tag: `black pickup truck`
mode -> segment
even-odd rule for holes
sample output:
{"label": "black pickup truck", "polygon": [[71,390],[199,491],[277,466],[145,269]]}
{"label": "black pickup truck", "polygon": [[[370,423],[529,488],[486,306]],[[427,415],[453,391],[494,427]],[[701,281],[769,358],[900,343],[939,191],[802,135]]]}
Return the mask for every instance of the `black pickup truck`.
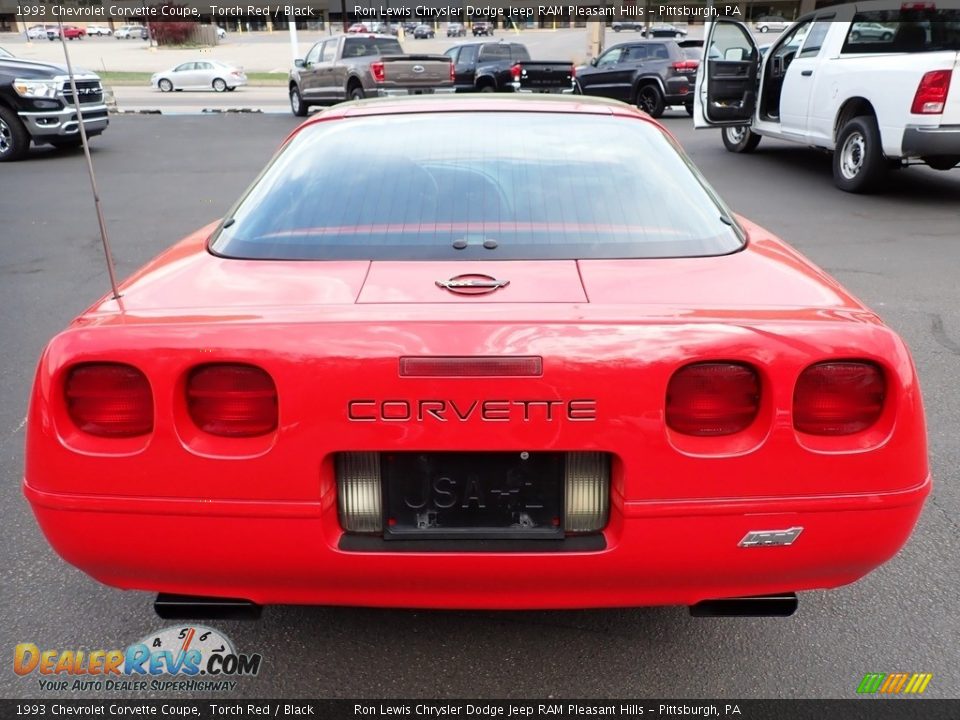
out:
{"label": "black pickup truck", "polygon": [[[31,141],[37,144],[49,144],[59,147],[73,147],[80,144],[79,125],[67,69],[61,66],[0,56],[0,162],[18,160],[27,154]],[[87,136],[97,136],[106,129],[109,121],[100,78],[94,74],[77,69],[75,79]]]}
{"label": "black pickup truck", "polygon": [[526,47],[522,44],[500,41],[465,43],[448,49],[444,54],[451,58],[454,66],[456,92],[514,92],[573,93],[576,88],[573,63],[561,61],[532,61]]}

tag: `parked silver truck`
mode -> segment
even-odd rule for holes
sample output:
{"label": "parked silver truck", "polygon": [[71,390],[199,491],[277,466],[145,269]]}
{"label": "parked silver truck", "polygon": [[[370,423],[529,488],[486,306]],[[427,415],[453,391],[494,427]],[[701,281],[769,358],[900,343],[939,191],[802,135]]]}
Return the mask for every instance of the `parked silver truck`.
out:
{"label": "parked silver truck", "polygon": [[443,55],[405,54],[398,40],[390,35],[364,35],[356,34],[328,38],[317,42],[303,59],[296,60],[289,76],[289,94],[292,113],[297,116],[306,116],[311,105],[320,105],[349,100],[395,95],[428,94],[454,91],[454,71],[450,58]]}

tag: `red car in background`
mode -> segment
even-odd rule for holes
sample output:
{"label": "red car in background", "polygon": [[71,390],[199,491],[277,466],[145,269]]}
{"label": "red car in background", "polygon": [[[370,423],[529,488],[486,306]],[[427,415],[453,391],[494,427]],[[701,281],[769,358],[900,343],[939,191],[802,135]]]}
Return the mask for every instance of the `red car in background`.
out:
{"label": "red car in background", "polygon": [[582,98],[529,99],[494,95],[352,103],[322,112],[293,131],[267,169],[225,218],[186,237],[122,284],[120,298],[104,297],[53,338],[40,358],[28,418],[24,491],[49,542],[67,561],[112,587],[159,592],[156,607],[163,616],[222,617],[280,603],[443,608],[571,608],[675,604],[690,606],[695,614],[791,614],[798,592],[851,584],[894,556],[908,539],[931,487],[921,393],[908,348],[878,316],[774,234],[729,211],[662,126],[632,106]]}
{"label": "red car in background", "polygon": [[86,35],[86,30],[81,27],[69,25],[65,25],[63,28],[63,34],[64,38],[72,40],[77,39],[83,39]]}

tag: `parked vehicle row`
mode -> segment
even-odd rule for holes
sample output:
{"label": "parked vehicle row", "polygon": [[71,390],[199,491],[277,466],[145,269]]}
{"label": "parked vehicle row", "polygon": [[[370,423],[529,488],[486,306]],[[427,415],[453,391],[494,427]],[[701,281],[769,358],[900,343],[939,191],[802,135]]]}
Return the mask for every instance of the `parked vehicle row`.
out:
{"label": "parked vehicle row", "polygon": [[652,38],[682,38],[687,36],[688,31],[684,28],[670,24],[662,23],[657,23],[653,24],[648,28],[646,23],[642,21],[614,21],[611,25],[611,29],[616,33],[623,31],[630,31],[639,32],[642,36]]}

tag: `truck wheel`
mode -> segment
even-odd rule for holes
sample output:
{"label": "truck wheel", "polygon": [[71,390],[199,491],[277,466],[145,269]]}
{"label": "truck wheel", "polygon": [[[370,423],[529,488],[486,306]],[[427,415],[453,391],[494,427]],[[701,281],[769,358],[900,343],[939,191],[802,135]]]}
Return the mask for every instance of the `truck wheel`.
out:
{"label": "truck wheel", "polygon": [[348,97],[350,101],[362,100],[366,97],[363,88],[360,86],[355,86],[348,92]]}
{"label": "truck wheel", "polygon": [[496,88],[491,84],[485,84],[478,89],[482,93],[492,93],[496,92]]}
{"label": "truck wheel", "polygon": [[692,102],[689,102],[685,104],[685,108],[686,112],[689,117],[693,117],[694,113],[694,106]]}
{"label": "truck wheel", "polygon": [[226,82],[221,78],[214,78],[212,85],[213,89],[217,92],[225,92],[227,88]]}
{"label": "truck wheel", "polygon": [[745,126],[727,126],[722,129],[722,138],[724,145],[728,151],[735,153],[749,153],[754,151],[759,144],[762,136],[751,131],[749,127]]}
{"label": "truck wheel", "polygon": [[298,117],[305,117],[308,113],[309,105],[304,102],[298,87],[295,85],[291,85],[289,94],[291,109],[293,114]]}
{"label": "truck wheel", "polygon": [[845,192],[859,193],[868,192],[876,188],[885,175],[887,167],[882,151],[880,135],[876,120],[873,116],[860,116],[852,119],[843,126],[838,134],[836,148],[833,155],[833,173],[836,186]]}
{"label": "truck wheel", "polygon": [[638,89],[636,97],[636,106],[654,118],[659,118],[663,114],[665,107],[664,99],[658,88],[655,85],[650,84],[642,86]]}
{"label": "truck wheel", "polygon": [[0,162],[13,161],[21,159],[27,154],[30,143],[30,137],[22,123],[14,112],[0,105]]}

